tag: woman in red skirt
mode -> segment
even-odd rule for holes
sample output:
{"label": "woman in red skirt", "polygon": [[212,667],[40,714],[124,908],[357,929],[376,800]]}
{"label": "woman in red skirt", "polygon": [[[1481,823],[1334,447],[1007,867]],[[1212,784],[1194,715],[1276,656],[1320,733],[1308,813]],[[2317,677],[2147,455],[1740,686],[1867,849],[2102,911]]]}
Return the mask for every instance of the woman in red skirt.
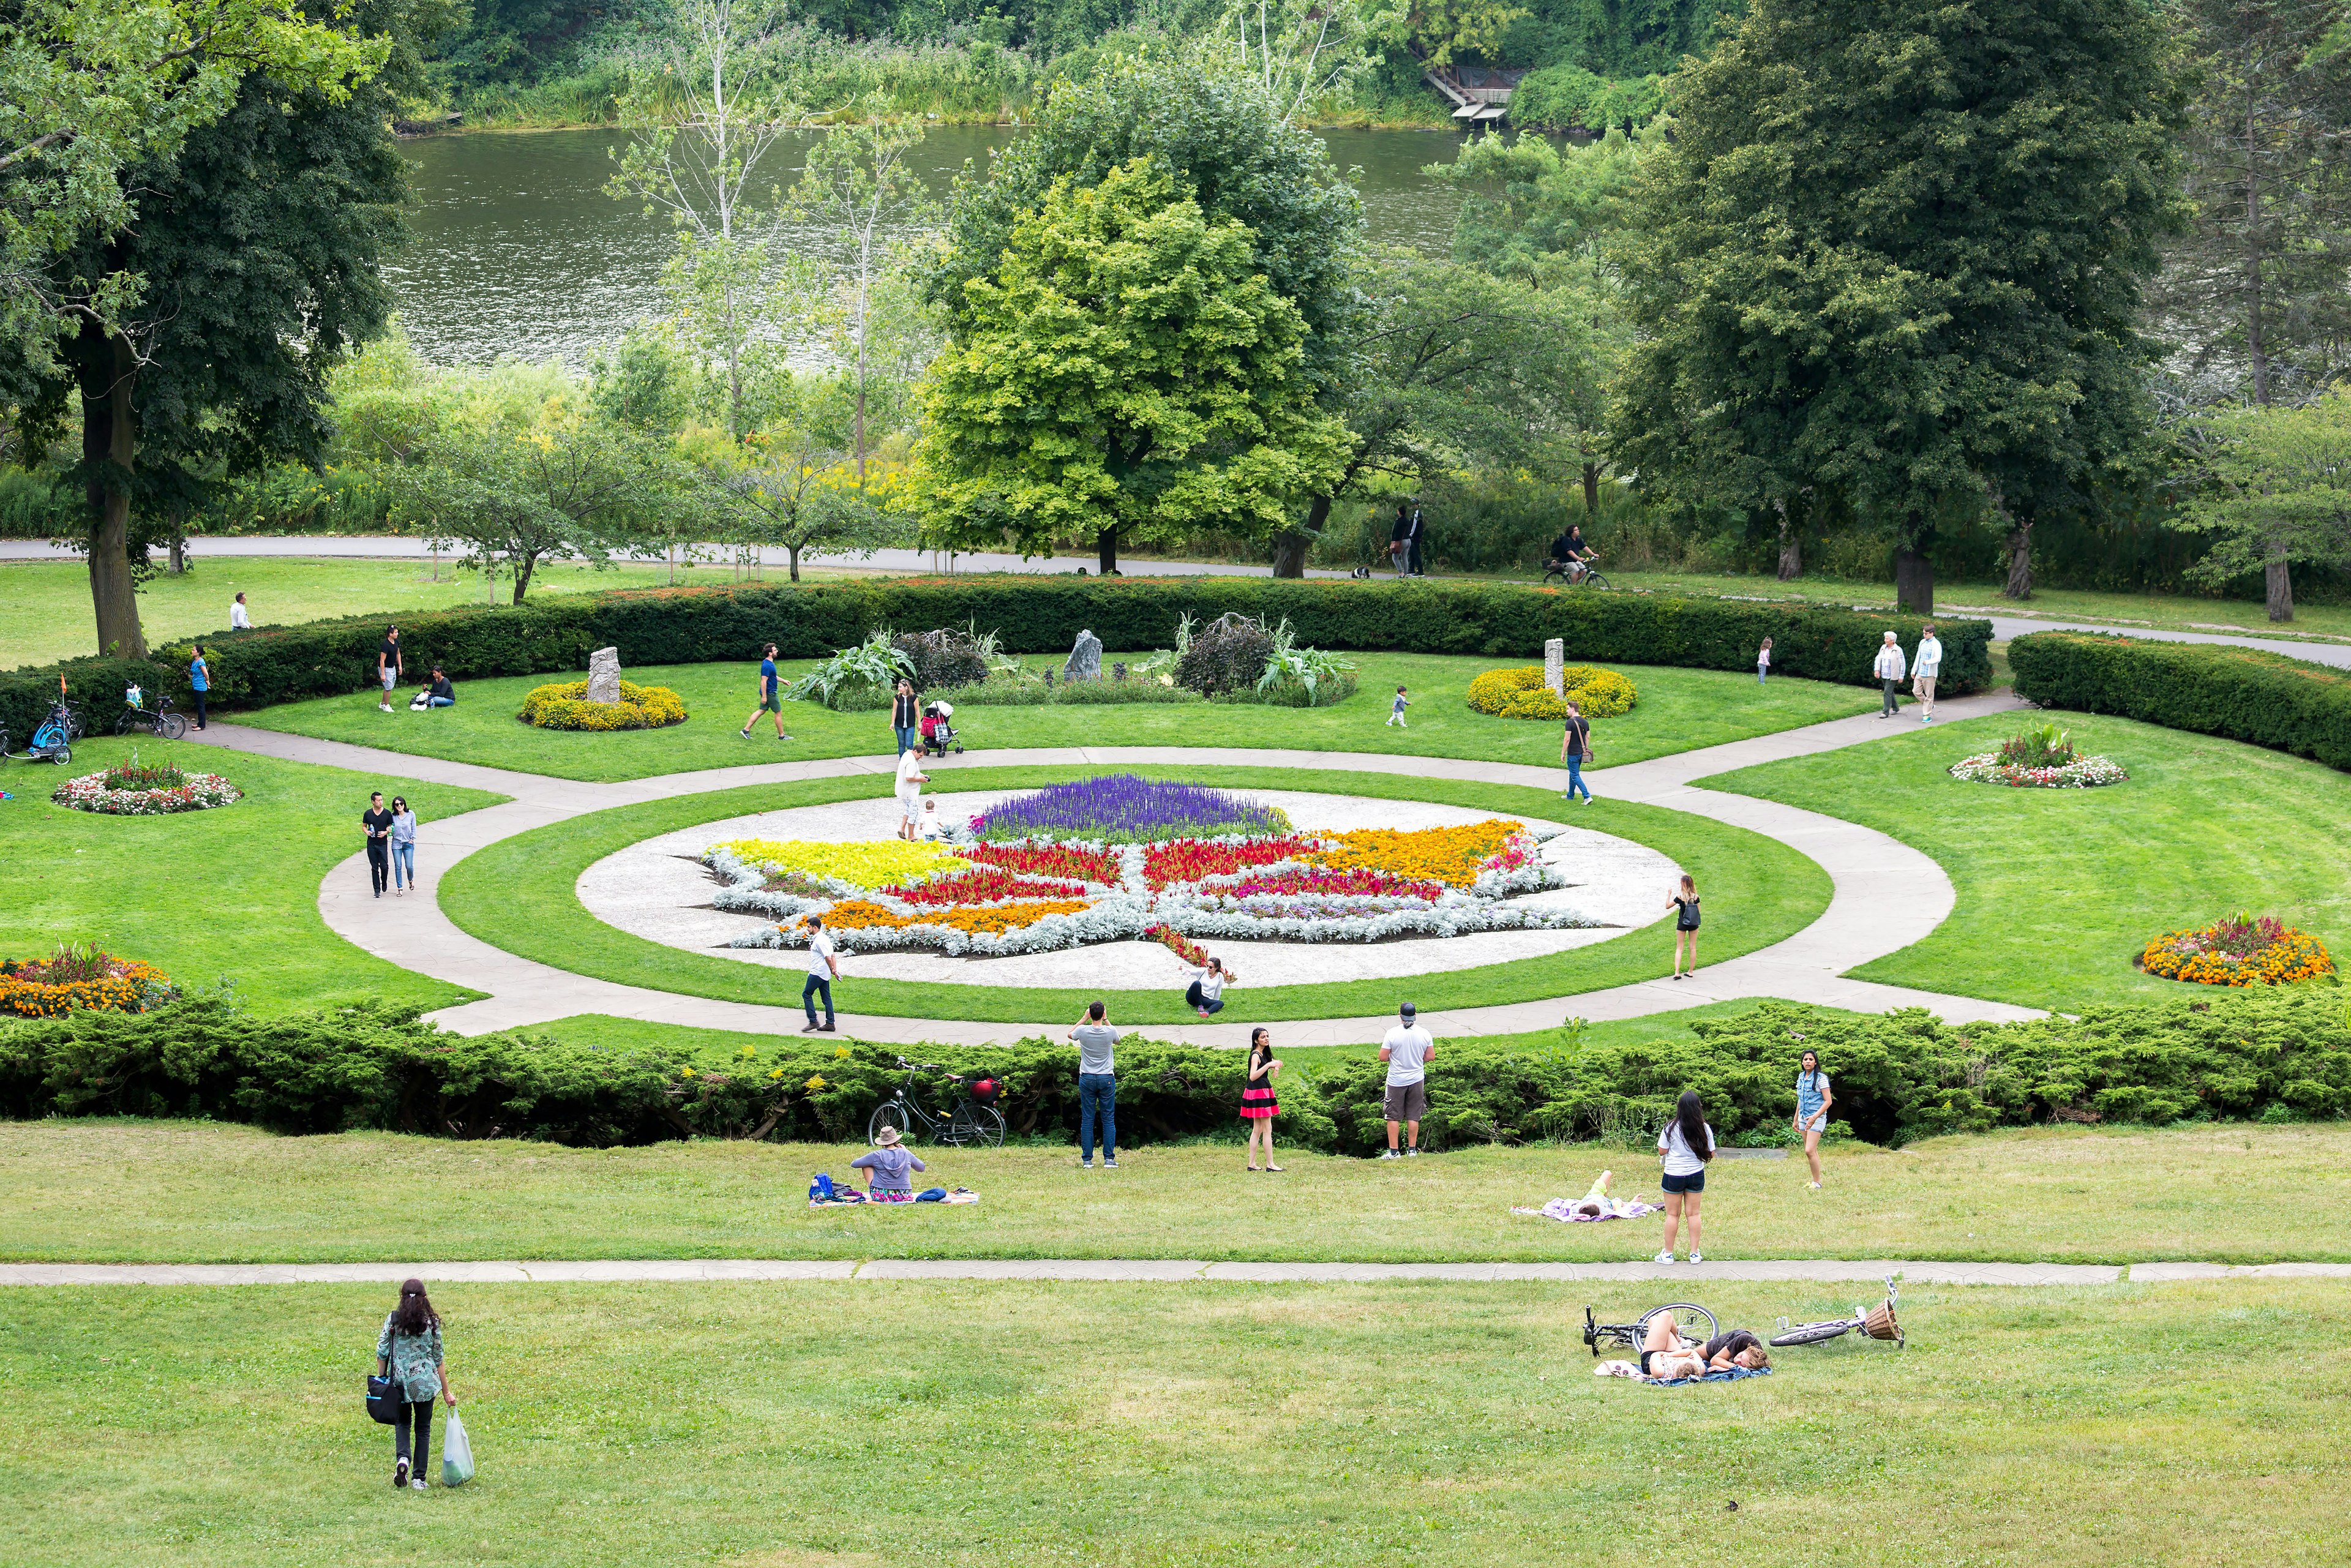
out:
{"label": "woman in red skirt", "polygon": [[1283,1064],[1272,1056],[1269,1030],[1261,1026],[1253,1029],[1239,1114],[1249,1128],[1249,1171],[1259,1171],[1258,1152],[1261,1140],[1264,1155],[1263,1170],[1279,1173],[1284,1169],[1273,1163],[1272,1145],[1273,1121],[1279,1113],[1273,1081]]}

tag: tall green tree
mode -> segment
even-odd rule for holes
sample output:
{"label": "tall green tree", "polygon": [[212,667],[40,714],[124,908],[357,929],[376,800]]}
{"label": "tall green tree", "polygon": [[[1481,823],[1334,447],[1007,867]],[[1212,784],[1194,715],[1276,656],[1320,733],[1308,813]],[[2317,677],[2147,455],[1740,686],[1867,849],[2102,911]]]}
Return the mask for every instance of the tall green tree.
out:
{"label": "tall green tree", "polygon": [[[2175,137],[2182,97],[2159,14],[2135,0],[1978,0],[1954,6],[1890,6],[1878,0],[1761,0],[1681,79],[1672,143],[1644,164],[1624,267],[1633,318],[1645,335],[1620,380],[1619,458],[1666,483],[1708,465],[1742,510],[1785,503],[1822,486],[1895,525],[1898,598],[1913,611],[1931,610],[1935,536],[1959,517],[1987,517],[1991,497],[2049,492],[2092,463],[2085,400],[2131,399],[2149,348],[2138,332],[2142,287],[2179,207]],[[2143,422],[2141,410],[2100,408],[2100,441]]]}
{"label": "tall green tree", "polygon": [[2351,394],[2336,390],[2298,407],[2250,405],[2220,413],[2210,422],[2198,475],[2202,482],[2179,510],[2178,527],[2214,536],[2214,548],[2190,570],[2213,585],[2257,569],[2265,575],[2269,619],[2282,622],[2294,618],[2290,569],[2297,561],[2339,568],[2351,562]]}
{"label": "tall green tree", "polygon": [[2172,13],[2193,66],[2196,85],[2184,140],[2192,225],[2172,249],[2158,307],[2198,364],[2228,366],[2255,404],[2270,403],[2283,371],[2297,386],[2323,385],[2351,367],[2351,54],[2333,37],[2344,13],[2332,0],[2176,0]]}
{"label": "tall green tree", "polygon": [[1236,220],[1208,216],[1155,159],[1139,157],[1085,185],[1065,175],[1011,231],[994,273],[964,284],[963,330],[934,366],[912,486],[929,538],[968,548],[1011,537],[1024,553],[1045,553],[1065,534],[1093,534],[1102,573],[1115,571],[1120,539],[1138,543],[1211,524],[1268,535],[1339,466],[1345,429],[1319,410],[1304,369],[1302,313],[1259,271],[1253,235]]}

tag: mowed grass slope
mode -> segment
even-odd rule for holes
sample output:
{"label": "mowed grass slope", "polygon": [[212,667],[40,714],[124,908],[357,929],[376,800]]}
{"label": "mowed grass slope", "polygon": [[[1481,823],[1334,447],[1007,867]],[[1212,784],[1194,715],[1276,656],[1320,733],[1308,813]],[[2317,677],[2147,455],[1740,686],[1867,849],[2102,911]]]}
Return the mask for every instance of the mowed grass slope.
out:
{"label": "mowed grass slope", "polygon": [[357,948],[328,930],[317,911],[320,881],[337,863],[364,848],[360,821],[371,789],[405,797],[426,824],[497,802],[502,797],[466,789],[277,760],[189,743],[137,742],[140,759],[223,775],[246,796],[229,807],[158,817],[116,817],[53,805],[48,793],[68,779],[131,758],[135,743],[109,737],[76,744],[70,766],[8,764],[0,778],[15,799],[0,802],[0,956],[34,956],[64,941],[90,940],[120,955],[157,964],[186,988],[232,978],[241,998],[259,1005],[308,1005],[369,998],[433,1008],[469,998],[475,993],[410,972]]}
{"label": "mowed grass slope", "polygon": [[2041,716],[2007,715],[1916,728],[1876,743],[1709,777],[1703,786],[1782,801],[1876,828],[1928,854],[1950,875],[1959,897],[1953,914],[1926,941],[1853,971],[1860,978],[2071,1011],[2094,1003],[2175,998],[2191,987],[2139,974],[2132,962],[2154,936],[2241,912],[2273,915],[2319,936],[2342,960],[2351,941],[2351,841],[2336,829],[2351,810],[2351,776],[2277,752],[2119,719],[2053,713],[2085,750],[2111,756],[2131,772],[2126,783],[2087,790],[2022,789],[1952,779],[1947,769],[1964,756],[1989,750]]}
{"label": "mowed grass slope", "polygon": [[[677,689],[690,710],[686,723],[658,731],[599,735],[540,731],[514,717],[531,686],[580,676],[556,674],[460,683],[458,706],[428,714],[380,713],[375,692],[290,704],[231,716],[240,722],[325,738],[586,780],[614,780],[755,762],[892,753],[887,712],[836,713],[809,702],[784,705],[790,742],[778,742],[767,720],[746,741],[738,733],[756,699],[756,657],[740,664],[630,666],[622,649],[627,679]],[[1529,660],[1355,653],[1360,690],[1333,707],[1303,710],[1244,705],[1081,705],[1024,708],[960,705],[956,726],[971,751],[1100,746],[1164,746],[1310,749],[1559,765],[1559,726],[1479,715],[1465,706],[1469,680],[1487,670],[1540,661],[1539,648]],[[1785,679],[1760,688],[1750,674],[1623,665],[1639,689],[1639,704],[1626,716],[1594,723],[1596,758],[1604,768],[1866,712],[1876,696],[1855,687]],[[1397,685],[1407,685],[1412,705],[1404,728],[1385,724]],[[787,682],[810,666],[786,663]]]}
{"label": "mowed grass slope", "polygon": [[[1583,1146],[1472,1149],[1391,1163],[1281,1151],[1282,1175],[1245,1175],[1238,1143],[1124,1147],[1119,1170],[1080,1171],[1069,1144],[965,1151],[922,1146],[929,1183],[979,1192],[977,1206],[810,1210],[804,1194],[815,1171],[846,1179],[862,1147],[706,1141],[599,1151],[507,1141],[465,1142],[371,1132],[287,1139],[246,1127],[137,1120],[0,1124],[0,1259],[22,1261],[320,1261],[697,1257],[1082,1257],[1325,1260],[1638,1260],[1657,1249],[1659,1220],[1567,1224],[1510,1211],[1583,1193],[1603,1167],[1615,1170],[1617,1195],[1659,1197],[1655,1150]],[[1895,1151],[1846,1143],[1824,1150],[1824,1190],[1808,1191],[1802,1160],[1719,1159],[1705,1192],[1705,1252],[1719,1260],[1803,1257],[2079,1261],[2351,1260],[2351,1241],[2325,1218],[2351,1208],[2351,1127],[2231,1125],[2165,1131],[2049,1128],[1927,1141]]]}
{"label": "mowed grass slope", "polygon": [[[462,1490],[393,1491],[389,1437],[360,1407],[389,1287],[16,1291],[0,1324],[0,1377],[27,1417],[0,1427],[0,1560],[67,1568],[160,1562],[197,1568],[404,1563],[588,1568],[643,1564],[1420,1563],[1465,1568],[1703,1562],[1761,1564],[2312,1564],[2338,1563],[2351,1512],[2339,1413],[2351,1389],[2351,1295],[2329,1281],[2267,1281],[2095,1290],[1914,1289],[1901,1301],[1910,1348],[1853,1341],[1782,1354],[1771,1376],[1669,1390],[1597,1377],[1574,1330],[1584,1301],[1629,1321],[1665,1287],[1417,1284],[1302,1286],[865,1282],[695,1286],[443,1286],[434,1294],[479,1474]],[[1849,1311],[1856,1289],[1744,1285],[1701,1291],[1727,1325]]]}

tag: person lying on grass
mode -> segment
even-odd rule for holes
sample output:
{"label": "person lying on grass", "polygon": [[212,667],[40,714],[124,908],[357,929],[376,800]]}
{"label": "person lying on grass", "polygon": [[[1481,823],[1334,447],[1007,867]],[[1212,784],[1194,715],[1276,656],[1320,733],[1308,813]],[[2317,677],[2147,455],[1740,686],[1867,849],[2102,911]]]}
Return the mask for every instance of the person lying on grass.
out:
{"label": "person lying on grass", "polygon": [[1649,1325],[1639,1359],[1643,1375],[1657,1381],[1667,1381],[1735,1368],[1763,1370],[1771,1361],[1759,1338],[1750,1331],[1733,1328],[1702,1343],[1682,1336],[1670,1314],[1661,1314]]}

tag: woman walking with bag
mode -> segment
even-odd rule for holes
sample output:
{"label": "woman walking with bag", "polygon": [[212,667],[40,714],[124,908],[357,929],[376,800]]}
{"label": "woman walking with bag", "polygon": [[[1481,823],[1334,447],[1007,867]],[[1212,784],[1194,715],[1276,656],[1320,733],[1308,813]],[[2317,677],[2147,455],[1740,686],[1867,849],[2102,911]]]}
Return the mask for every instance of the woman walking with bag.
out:
{"label": "woman walking with bag", "polygon": [[1239,1114],[1249,1131],[1249,1171],[1259,1171],[1258,1151],[1261,1142],[1264,1153],[1264,1171],[1280,1173],[1284,1168],[1273,1164],[1272,1146],[1273,1122],[1280,1113],[1273,1082],[1283,1064],[1271,1054],[1270,1030],[1262,1026],[1253,1029],[1246,1070]]}
{"label": "woman walking with bag", "polygon": [[395,1445],[393,1486],[426,1490],[433,1402],[436,1395],[445,1400],[454,1417],[457,1404],[446,1383],[440,1320],[431,1305],[422,1280],[410,1279],[402,1285],[397,1306],[386,1318],[376,1346],[380,1375],[392,1378],[402,1402],[392,1422]]}
{"label": "woman walking with bag", "polygon": [[1698,934],[1700,924],[1700,900],[1692,877],[1685,873],[1680,879],[1678,891],[1669,901],[1668,906],[1677,911],[1676,929],[1677,936],[1673,978],[1686,977],[1683,967],[1685,948],[1687,956],[1688,974],[1694,975],[1697,967]]}

